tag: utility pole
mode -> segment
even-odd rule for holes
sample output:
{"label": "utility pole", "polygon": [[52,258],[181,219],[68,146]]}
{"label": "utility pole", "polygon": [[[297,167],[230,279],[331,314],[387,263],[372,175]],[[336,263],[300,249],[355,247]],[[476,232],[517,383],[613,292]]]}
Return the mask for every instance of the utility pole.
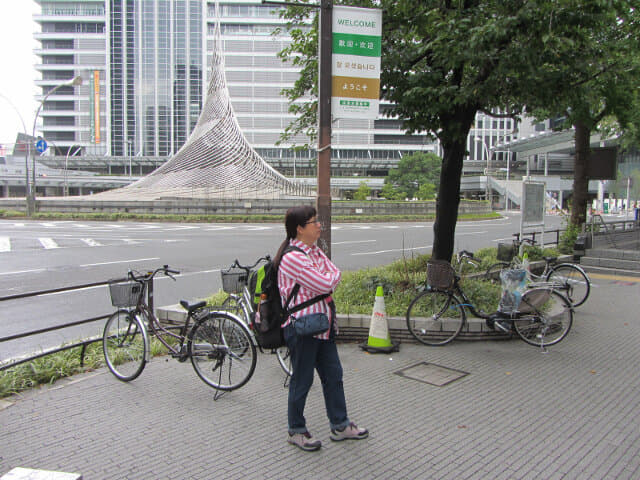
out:
{"label": "utility pole", "polygon": [[331,75],[332,37],[332,5],[331,0],[321,0],[319,24],[319,96],[318,100],[319,110],[318,150],[317,173],[317,198],[316,202],[317,216],[322,226],[321,236],[318,242],[320,247],[329,258],[331,258],[331,195],[330,191],[331,135],[331,111],[332,79]]}
{"label": "utility pole", "polygon": [[[330,259],[331,257],[331,204],[330,181],[331,174],[330,170],[331,156],[331,113],[332,77],[332,0],[321,0],[319,7],[319,27],[318,78],[319,91],[318,98],[318,148],[317,171],[317,196],[316,201],[317,219],[321,222],[322,230],[318,245]],[[318,8],[318,5],[284,1],[262,0],[262,4],[269,4],[285,6],[293,6],[311,8]]]}

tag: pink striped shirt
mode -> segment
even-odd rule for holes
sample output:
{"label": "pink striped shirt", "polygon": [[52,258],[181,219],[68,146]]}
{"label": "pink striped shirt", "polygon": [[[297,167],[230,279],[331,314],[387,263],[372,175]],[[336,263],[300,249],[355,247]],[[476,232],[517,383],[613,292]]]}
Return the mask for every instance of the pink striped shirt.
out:
{"label": "pink striped shirt", "polygon": [[[320,248],[315,245],[311,247],[296,239],[292,239],[289,244],[300,248],[307,254],[297,251],[292,251],[283,256],[278,271],[278,284],[283,306],[296,283],[301,284],[296,298],[291,301],[290,308],[314,297],[323,294],[333,292],[341,278],[341,272],[328,258]],[[315,338],[328,340],[333,320],[329,304],[331,296],[321,301],[313,304],[294,314],[297,318],[313,313],[326,313],[330,321],[330,328],[322,334],[316,335]],[[292,321],[289,317],[283,326],[287,325]]]}

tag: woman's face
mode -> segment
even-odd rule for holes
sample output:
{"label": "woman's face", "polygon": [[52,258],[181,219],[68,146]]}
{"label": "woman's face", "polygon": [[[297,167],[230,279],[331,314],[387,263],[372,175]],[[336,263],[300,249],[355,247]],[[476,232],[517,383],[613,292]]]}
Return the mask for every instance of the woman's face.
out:
{"label": "woman's face", "polygon": [[297,239],[308,245],[313,245],[319,238],[322,230],[321,225],[316,216],[312,216],[304,225],[296,227],[298,234]]}

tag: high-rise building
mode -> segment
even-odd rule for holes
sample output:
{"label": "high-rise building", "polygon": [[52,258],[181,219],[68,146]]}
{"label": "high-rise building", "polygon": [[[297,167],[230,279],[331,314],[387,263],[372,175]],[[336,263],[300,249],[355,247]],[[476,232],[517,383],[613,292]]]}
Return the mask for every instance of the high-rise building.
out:
{"label": "high-rise building", "polygon": [[[62,156],[73,146],[82,145],[84,153],[93,155],[167,157],[179,150],[195,125],[206,93],[215,22],[220,21],[227,85],[238,122],[248,141],[267,162],[288,176],[315,174],[315,149],[295,152],[289,147],[308,143],[308,138],[300,136],[279,145],[280,135],[293,119],[283,89],[292,86],[298,76],[298,67],[281,61],[276,55],[292,41],[284,28],[279,35],[273,35],[275,28],[285,26],[276,6],[263,5],[260,0],[226,0],[219,3],[203,0],[36,0],[43,10],[35,19],[43,28],[35,34],[42,47],[35,52],[43,60],[35,67],[43,76],[36,83],[43,88],[40,100],[54,87],[81,74],[85,80],[82,86],[60,88],[44,102],[39,130]],[[332,170],[335,175],[382,175],[404,155],[414,151],[440,152],[437,143],[425,134],[405,135],[400,120],[381,116],[378,120],[338,119],[332,125]],[[492,146],[512,139],[513,120],[494,118],[479,114],[468,140],[470,159],[464,166],[470,171],[482,172]]]}

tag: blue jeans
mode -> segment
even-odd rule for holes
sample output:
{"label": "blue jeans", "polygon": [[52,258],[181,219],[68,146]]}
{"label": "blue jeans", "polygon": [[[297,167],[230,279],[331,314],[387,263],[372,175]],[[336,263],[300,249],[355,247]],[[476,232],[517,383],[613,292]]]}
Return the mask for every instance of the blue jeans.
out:
{"label": "blue jeans", "polygon": [[284,331],[285,340],[290,351],[293,373],[289,383],[288,406],[288,428],[290,433],[303,433],[307,431],[304,412],[307,396],[314,379],[314,369],[318,371],[321,381],[327,415],[329,419],[331,429],[342,429],[349,424],[343,385],[343,372],[334,338],[333,329],[329,340],[320,340],[310,336],[297,336],[292,325],[288,325]]}

